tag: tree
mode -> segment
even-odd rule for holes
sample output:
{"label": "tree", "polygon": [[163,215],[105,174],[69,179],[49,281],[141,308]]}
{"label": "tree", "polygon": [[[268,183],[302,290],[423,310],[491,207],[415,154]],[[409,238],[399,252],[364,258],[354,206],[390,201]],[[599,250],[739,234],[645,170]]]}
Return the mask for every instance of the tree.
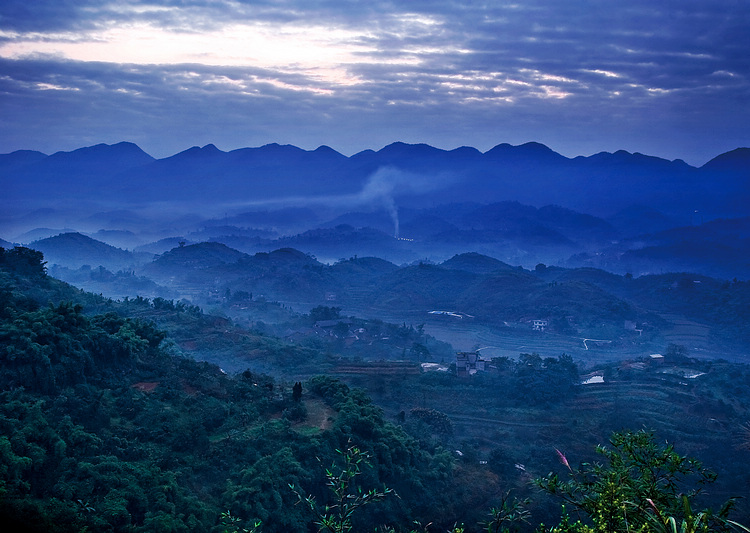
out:
{"label": "tree", "polygon": [[420,362],[423,360],[428,360],[430,356],[430,352],[428,348],[422,344],[417,342],[414,342],[410,350],[412,356],[415,357],[418,362]]}
{"label": "tree", "polygon": [[303,509],[294,506],[295,494],[288,489],[303,480],[309,481],[309,474],[297,460],[292,449],[288,447],[284,447],[275,452],[260,458],[253,464],[241,470],[238,477],[230,480],[223,497],[231,514],[251,523],[262,521],[264,530],[273,531],[300,531],[304,529],[306,522]]}
{"label": "tree", "polygon": [[32,277],[42,277],[46,275],[46,263],[41,252],[24,247],[19,246],[9,250],[0,247],[0,266],[5,267],[21,275]]}
{"label": "tree", "polygon": [[688,350],[686,346],[673,343],[670,343],[667,348],[665,354],[665,360],[674,363],[684,363],[689,359],[688,354]]}
{"label": "tree", "polygon": [[302,386],[301,382],[295,382],[295,383],[292,390],[293,401],[295,402],[299,402],[301,401],[302,393]]}
{"label": "tree", "polygon": [[493,507],[490,511],[491,520],[487,521],[486,528],[488,533],[510,533],[511,527],[515,528],[521,523],[527,523],[531,513],[524,507],[530,503],[528,499],[520,501],[514,498],[510,499],[510,492],[504,494],[498,507]]}
{"label": "tree", "polygon": [[362,466],[369,464],[369,455],[351,444],[344,451],[336,450],[344,459],[344,465],[338,470],[335,464],[330,469],[326,469],[326,483],[333,495],[334,499],[333,504],[320,507],[312,496],[303,497],[293,485],[289,485],[298,495],[300,502],[305,502],[316,517],[316,524],[320,531],[326,531],[330,533],[347,533],[353,530],[352,517],[359,508],[384,499],[389,494],[393,492],[389,487],[381,490],[371,489],[366,492],[356,485],[355,478],[360,475]]}
{"label": "tree", "polygon": [[411,409],[410,416],[424,422],[428,425],[436,432],[442,435],[453,435],[453,426],[449,417],[443,413],[434,409],[428,408],[418,408],[420,407]]}
{"label": "tree", "polygon": [[[671,445],[660,446],[654,440],[653,434],[645,431],[631,432],[615,432],[610,440],[612,448],[599,446],[596,451],[606,459],[605,463],[584,464],[577,470],[572,469],[565,455],[557,451],[560,461],[568,470],[568,481],[563,481],[557,474],[551,473],[548,477],[536,479],[535,484],[545,492],[558,497],[575,510],[579,520],[571,523],[563,505],[563,518],[557,527],[541,530],[558,533],[601,531],[605,532],[668,531],[668,525],[680,521],[686,527],[681,531],[728,531],[728,515],[733,505],[733,500],[729,501],[715,514],[708,510],[696,514],[692,510],[694,499],[704,485],[713,482],[716,476],[695,459],[679,455]],[[690,529],[687,524],[694,524],[699,515],[698,529]]]}
{"label": "tree", "polygon": [[310,319],[314,322],[326,320],[335,320],[340,318],[341,308],[337,307],[318,306],[310,310]]}

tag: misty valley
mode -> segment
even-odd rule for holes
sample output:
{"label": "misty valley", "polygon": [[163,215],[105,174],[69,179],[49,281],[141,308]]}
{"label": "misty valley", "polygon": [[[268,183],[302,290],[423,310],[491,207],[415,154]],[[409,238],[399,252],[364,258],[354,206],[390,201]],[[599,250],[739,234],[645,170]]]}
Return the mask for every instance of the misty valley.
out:
{"label": "misty valley", "polygon": [[399,143],[347,157],[325,146],[313,151],[277,145],[223,152],[210,144],[157,160],[129,142],[46,155],[28,150],[0,155],[0,177],[5,188],[0,232],[0,514],[17,531],[198,531],[213,532],[350,531],[437,532],[750,531],[750,305],[750,148],[727,152],[700,167],[622,151],[568,159],[537,143],[498,146],[484,153],[465,147],[450,151]]}

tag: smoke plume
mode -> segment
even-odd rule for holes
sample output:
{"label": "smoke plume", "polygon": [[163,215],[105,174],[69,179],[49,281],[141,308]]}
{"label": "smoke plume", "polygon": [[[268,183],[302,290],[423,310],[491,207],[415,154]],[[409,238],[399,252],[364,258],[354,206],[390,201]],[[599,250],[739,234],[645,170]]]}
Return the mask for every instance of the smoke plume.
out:
{"label": "smoke plume", "polygon": [[403,171],[394,167],[387,166],[379,168],[367,178],[361,190],[357,193],[337,195],[311,196],[302,197],[298,196],[260,200],[227,206],[234,208],[243,208],[304,207],[322,206],[348,212],[353,208],[368,208],[372,210],[386,210],[393,224],[394,237],[398,238],[400,232],[398,210],[396,198],[402,195],[413,195],[443,186],[446,180],[435,176],[430,177],[422,176]]}

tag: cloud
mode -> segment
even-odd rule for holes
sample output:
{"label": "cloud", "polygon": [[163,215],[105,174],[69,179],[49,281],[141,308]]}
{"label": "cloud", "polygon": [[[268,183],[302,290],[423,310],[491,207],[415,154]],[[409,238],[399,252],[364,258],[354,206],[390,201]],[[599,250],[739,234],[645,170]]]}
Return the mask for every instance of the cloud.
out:
{"label": "cloud", "polygon": [[750,25],[750,5],[733,1],[664,3],[642,0],[606,6],[585,1],[528,0],[516,3],[497,2],[480,8],[458,1],[395,3],[391,2],[209,1],[8,0],[0,4],[0,85],[5,91],[0,107],[7,118],[0,141],[7,148],[75,149],[88,139],[94,142],[132,140],[162,157],[188,146],[211,142],[231,148],[277,141],[313,148],[322,143],[348,153],[398,140],[429,143],[448,148],[466,144],[486,149],[500,142],[542,141],[569,155],[621,148],[684,158],[706,158],[748,142],[749,58],[744,42]]}

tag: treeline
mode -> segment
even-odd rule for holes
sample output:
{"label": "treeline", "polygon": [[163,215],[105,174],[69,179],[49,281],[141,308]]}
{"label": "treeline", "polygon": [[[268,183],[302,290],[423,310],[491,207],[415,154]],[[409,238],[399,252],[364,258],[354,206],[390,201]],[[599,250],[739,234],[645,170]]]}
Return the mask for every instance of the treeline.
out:
{"label": "treeline", "polygon": [[578,366],[569,355],[563,354],[557,357],[543,357],[537,353],[520,353],[518,360],[513,360],[507,357],[494,358],[490,361],[499,374],[495,379],[498,387],[502,387],[505,392],[503,398],[517,405],[542,405],[561,402],[573,395],[580,381],[579,376]]}

